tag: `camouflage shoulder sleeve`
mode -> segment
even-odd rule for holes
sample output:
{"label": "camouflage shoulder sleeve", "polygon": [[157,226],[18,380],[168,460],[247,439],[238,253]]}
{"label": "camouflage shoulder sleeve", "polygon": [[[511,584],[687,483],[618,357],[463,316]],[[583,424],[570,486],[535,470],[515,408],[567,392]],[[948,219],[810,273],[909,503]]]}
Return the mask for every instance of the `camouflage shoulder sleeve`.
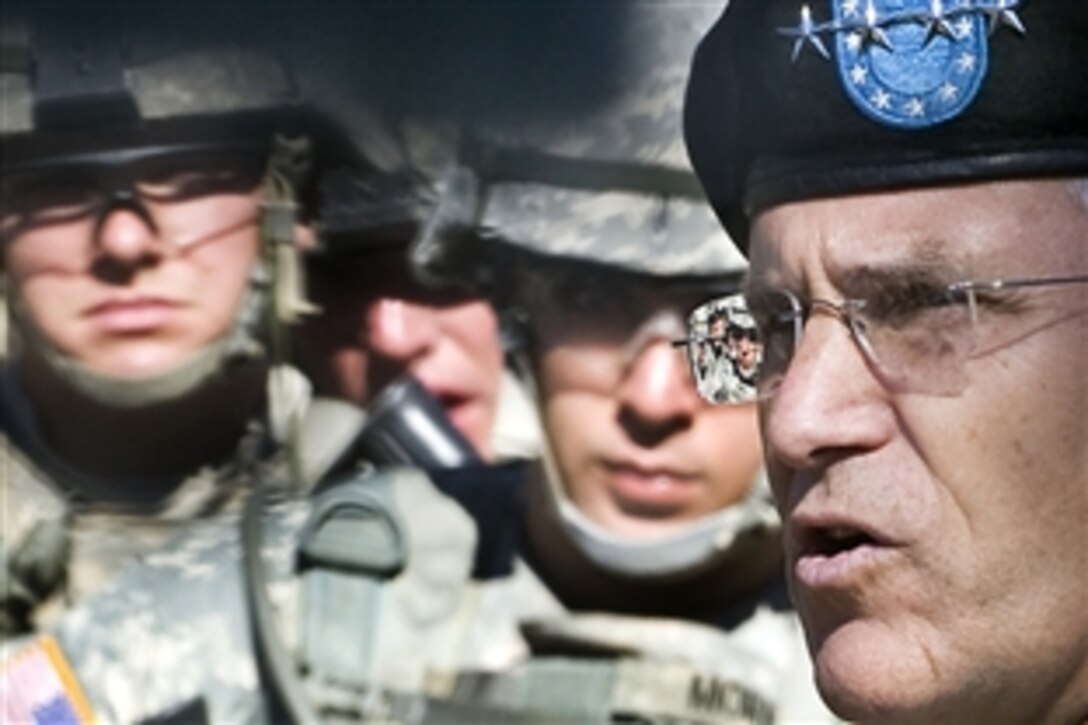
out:
{"label": "camouflage shoulder sleeve", "polygon": [[3,504],[0,524],[0,554],[3,564],[0,574],[0,640],[34,630],[39,611],[63,583],[68,544],[67,534],[68,510],[63,500],[46,482],[42,474],[25,459],[6,434],[0,433],[0,500]]}
{"label": "camouflage shoulder sleeve", "polygon": [[236,518],[194,523],[170,545],[124,572],[102,591],[67,613],[54,633],[97,717],[105,722],[136,722],[174,710],[193,700],[204,699],[212,722],[253,722],[262,720],[256,665],[252,656],[240,574],[240,553]]}

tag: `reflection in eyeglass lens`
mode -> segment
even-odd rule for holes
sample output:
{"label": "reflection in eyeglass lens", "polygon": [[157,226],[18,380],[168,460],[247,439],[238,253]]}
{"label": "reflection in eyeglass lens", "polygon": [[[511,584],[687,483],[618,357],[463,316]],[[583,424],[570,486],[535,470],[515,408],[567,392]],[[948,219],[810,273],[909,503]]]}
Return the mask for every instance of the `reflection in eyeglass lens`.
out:
{"label": "reflection in eyeglass lens", "polygon": [[764,353],[756,324],[741,295],[731,295],[713,299],[698,306],[688,315],[688,338],[682,343],[686,346],[692,373],[701,396],[709,402],[723,404],[747,403],[756,399],[757,374],[762,363]]}

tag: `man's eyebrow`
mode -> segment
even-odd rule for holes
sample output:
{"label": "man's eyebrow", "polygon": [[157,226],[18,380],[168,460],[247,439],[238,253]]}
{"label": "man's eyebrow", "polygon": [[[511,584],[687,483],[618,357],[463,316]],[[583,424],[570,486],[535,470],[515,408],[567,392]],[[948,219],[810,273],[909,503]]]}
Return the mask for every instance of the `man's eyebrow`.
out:
{"label": "man's eyebrow", "polygon": [[963,278],[954,264],[924,263],[911,262],[856,267],[837,274],[835,281],[836,287],[847,297],[867,297],[884,290],[905,290],[917,288],[936,288],[946,286]]}
{"label": "man's eyebrow", "polygon": [[920,287],[942,287],[964,279],[964,261],[951,253],[952,245],[946,240],[927,236],[906,241],[897,257],[870,264],[846,265],[828,264],[830,278],[845,296],[866,296],[884,289],[897,289],[902,290]]}

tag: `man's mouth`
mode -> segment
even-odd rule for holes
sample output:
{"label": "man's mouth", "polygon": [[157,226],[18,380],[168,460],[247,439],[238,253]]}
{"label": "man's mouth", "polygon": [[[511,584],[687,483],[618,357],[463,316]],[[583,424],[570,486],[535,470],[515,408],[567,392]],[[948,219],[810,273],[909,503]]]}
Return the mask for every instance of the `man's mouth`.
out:
{"label": "man's mouth", "polygon": [[693,495],[698,491],[689,475],[671,468],[649,467],[618,463],[613,463],[606,466],[612,492],[619,506],[632,515],[659,517],[675,514],[689,504]]}
{"label": "man's mouth", "polygon": [[813,589],[844,587],[857,580],[864,571],[879,563],[895,551],[895,545],[882,535],[865,526],[843,522],[816,522],[799,524],[795,522],[791,532],[795,575],[802,584]]}
{"label": "man's mouth", "polygon": [[177,312],[177,305],[165,300],[154,298],[111,299],[90,309],[85,313],[87,317],[94,320],[104,329],[111,332],[125,334],[137,333],[154,329],[164,325]]}
{"label": "man's mouth", "polygon": [[473,430],[476,424],[477,412],[476,400],[471,396],[461,393],[446,391],[432,391],[432,393],[445,412],[450,422],[466,437],[472,438]]}
{"label": "man's mouth", "polygon": [[816,528],[808,529],[805,538],[805,553],[825,556],[833,556],[847,552],[867,544],[876,544],[875,539],[863,530],[843,525],[838,525],[825,528]]}

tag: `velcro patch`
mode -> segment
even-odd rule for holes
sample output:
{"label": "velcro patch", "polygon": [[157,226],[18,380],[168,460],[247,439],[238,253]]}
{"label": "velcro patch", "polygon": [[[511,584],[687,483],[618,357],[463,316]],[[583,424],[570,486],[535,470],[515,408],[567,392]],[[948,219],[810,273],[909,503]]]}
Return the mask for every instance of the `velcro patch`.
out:
{"label": "velcro patch", "polygon": [[60,725],[94,722],[93,712],[59,646],[52,637],[42,637],[20,648],[14,653],[5,652],[0,677],[0,710],[2,722]]}

